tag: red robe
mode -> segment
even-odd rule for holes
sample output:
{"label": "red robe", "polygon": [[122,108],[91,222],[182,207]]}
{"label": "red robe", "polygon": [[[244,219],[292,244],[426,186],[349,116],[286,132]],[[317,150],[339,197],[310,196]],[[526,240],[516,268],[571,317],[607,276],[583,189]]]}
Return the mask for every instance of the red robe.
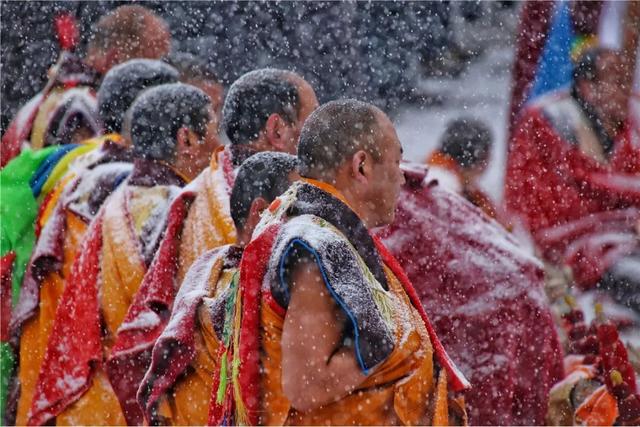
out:
{"label": "red robe", "polygon": [[154,259],[147,272],[124,321],[127,326],[119,328],[113,348],[107,362],[107,367],[113,388],[130,424],[140,424],[144,419],[136,397],[137,390],[151,362],[151,354],[154,344],[166,326],[172,311],[174,299],[182,281],[181,268],[186,270],[194,259],[204,251],[235,239],[235,229],[230,220],[228,202],[234,177],[230,150],[219,150],[213,154],[210,167],[205,170],[186,188],[170,208],[168,226]]}
{"label": "red robe", "polygon": [[640,216],[640,146],[637,142],[637,125],[627,127],[615,141],[608,156],[603,152],[593,127],[576,101],[566,92],[559,92],[541,98],[523,112],[511,142],[507,170],[505,196],[508,209],[519,216],[546,258],[554,263],[571,267],[576,283],[587,288],[595,285],[608,268],[639,246],[633,228]]}
{"label": "red robe", "polygon": [[398,260],[414,285],[419,297],[434,325],[436,331],[454,361],[470,380],[472,387],[465,395],[470,425],[543,424],[546,412],[549,389],[562,375],[562,353],[544,291],[541,265],[532,257],[526,254],[503,228],[462,197],[425,181],[425,170],[417,165],[414,169],[405,171],[407,182],[401,193],[394,223],[376,232],[385,245]]}
{"label": "red robe", "polygon": [[[152,162],[137,161],[127,185],[121,186],[102,207],[92,222],[81,247],[80,255],[76,258],[61,299],[40,372],[29,420],[30,425],[39,425],[61,415],[86,394],[95,385],[94,376],[106,369],[105,362],[112,347],[117,328],[127,323],[125,318],[119,325],[117,317],[126,314],[127,305],[125,292],[133,292],[125,286],[139,285],[143,275],[151,261],[149,253],[163,234],[170,236],[164,241],[172,243],[172,236],[177,233],[190,199],[184,193],[174,199],[164,221],[162,213],[151,204],[162,210],[184,182],[166,166]],[[145,211],[134,197],[143,191],[151,196],[145,201],[150,209]],[[115,393],[122,378],[108,376]],[[167,244],[159,249],[161,253],[170,252],[174,245]],[[129,420],[131,415],[128,407],[122,406],[122,413]],[[131,304],[142,303],[132,298]],[[90,410],[106,410],[92,406]],[[122,293],[122,301],[116,299]],[[156,319],[149,319],[153,325]],[[110,287],[105,286],[108,279]]]}

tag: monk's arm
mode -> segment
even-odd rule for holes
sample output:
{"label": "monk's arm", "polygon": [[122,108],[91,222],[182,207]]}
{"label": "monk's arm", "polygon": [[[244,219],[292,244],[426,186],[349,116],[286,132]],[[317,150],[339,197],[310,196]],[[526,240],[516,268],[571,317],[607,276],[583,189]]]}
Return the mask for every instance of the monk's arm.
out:
{"label": "monk's arm", "polygon": [[366,377],[362,372],[356,360],[353,348],[340,347],[345,317],[327,290],[318,267],[314,262],[299,262],[293,271],[290,300],[283,328],[282,339],[282,380],[284,393],[294,408],[300,411],[307,411],[339,399],[354,390]]}

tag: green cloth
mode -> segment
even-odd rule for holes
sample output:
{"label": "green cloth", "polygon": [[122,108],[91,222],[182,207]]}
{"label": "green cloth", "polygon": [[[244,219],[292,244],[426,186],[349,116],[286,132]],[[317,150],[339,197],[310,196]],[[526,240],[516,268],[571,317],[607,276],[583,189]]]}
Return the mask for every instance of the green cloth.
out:
{"label": "green cloth", "polygon": [[30,185],[30,180],[42,162],[53,152],[58,150],[58,145],[35,151],[26,149],[18,156],[6,165],[0,172],[0,257],[13,250],[16,254],[12,279],[12,301],[14,306],[18,299],[23,276],[35,242],[35,223],[38,213],[38,205],[33,195]]}
{"label": "green cloth", "polygon": [[[11,251],[16,253],[12,275],[12,306],[17,302],[24,273],[35,243],[35,222],[38,212],[38,205],[33,195],[30,185],[30,180],[43,161],[60,147],[54,146],[35,151],[28,149],[23,150],[21,154],[8,163],[0,172],[0,257]],[[0,342],[0,415],[4,418],[8,389],[8,384],[11,377],[15,359],[9,344],[5,342]]]}
{"label": "green cloth", "polygon": [[4,418],[6,404],[8,392],[8,387],[14,364],[14,356],[8,343],[2,342],[0,345],[0,416]]}

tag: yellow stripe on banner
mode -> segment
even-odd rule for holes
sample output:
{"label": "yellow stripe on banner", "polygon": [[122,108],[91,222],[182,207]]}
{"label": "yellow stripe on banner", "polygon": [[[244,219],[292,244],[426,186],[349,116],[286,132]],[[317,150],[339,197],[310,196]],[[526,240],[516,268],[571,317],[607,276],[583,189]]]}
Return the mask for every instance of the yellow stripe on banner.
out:
{"label": "yellow stripe on banner", "polygon": [[75,173],[70,173],[63,178],[54,189],[54,192],[49,200],[47,200],[47,204],[39,220],[39,226],[41,230],[49,219],[62,193],[66,186],[76,175]]}
{"label": "yellow stripe on banner", "polygon": [[66,173],[70,164],[78,157],[91,151],[97,148],[100,144],[84,144],[74,149],[64,156],[56,165],[53,169],[51,174],[43,186],[41,193],[41,197],[45,197],[55,187],[57,183]]}

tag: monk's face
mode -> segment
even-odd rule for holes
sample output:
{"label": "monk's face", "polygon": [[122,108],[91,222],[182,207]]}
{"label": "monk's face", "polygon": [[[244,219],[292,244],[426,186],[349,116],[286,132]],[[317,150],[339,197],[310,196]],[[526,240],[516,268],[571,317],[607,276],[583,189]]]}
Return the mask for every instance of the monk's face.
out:
{"label": "monk's face", "polygon": [[404,175],[399,167],[402,157],[402,148],[394,127],[389,118],[379,110],[378,114],[379,142],[379,153],[375,153],[372,168],[372,178],[369,182],[368,200],[369,208],[369,215],[368,226],[372,227],[390,224],[394,219],[397,202],[401,187],[405,183]]}
{"label": "monk's face", "polygon": [[[191,129],[183,128],[178,134],[178,141],[174,163],[175,168],[188,178],[193,179],[208,166],[213,152],[220,144],[217,131],[217,121],[211,118],[207,123],[205,135],[199,135]],[[214,116],[213,108],[210,105],[209,110],[210,117]]]}
{"label": "monk's face", "polygon": [[319,105],[315,92],[309,83],[300,77],[296,76],[291,79],[298,89],[299,103],[297,118],[288,129],[288,140],[286,153],[295,154],[297,150],[298,140],[303,126],[306,120],[309,116]]}

